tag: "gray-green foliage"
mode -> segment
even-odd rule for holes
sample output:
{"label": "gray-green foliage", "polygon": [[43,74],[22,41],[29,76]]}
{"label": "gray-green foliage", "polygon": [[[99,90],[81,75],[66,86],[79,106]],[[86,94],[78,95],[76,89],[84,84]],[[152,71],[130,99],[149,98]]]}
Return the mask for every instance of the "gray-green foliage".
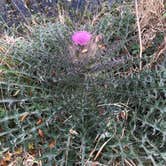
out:
{"label": "gray-green foliage", "polygon": [[[166,73],[165,64],[163,64],[157,69],[148,69],[126,75],[130,68],[138,67],[139,58],[134,57],[127,59],[127,53],[123,51],[124,47],[132,48],[131,41],[133,45],[137,43],[131,36],[134,20],[131,14],[127,10],[121,18],[117,13],[111,13],[100,18],[100,22],[92,27],[92,33],[97,34],[103,33],[104,39],[104,43],[108,48],[102,57],[100,58],[101,62],[98,69],[94,71],[87,70],[75,72],[76,68],[70,59],[68,47],[71,43],[70,38],[73,30],[61,23],[50,23],[43,25],[32,27],[32,33],[24,38],[17,39],[14,45],[10,50],[7,56],[1,53],[0,58],[9,64],[2,63],[1,70],[3,74],[1,77],[1,85],[0,130],[1,152],[9,150],[15,150],[16,147],[22,146],[24,151],[30,150],[29,144],[33,144],[34,149],[40,152],[39,158],[43,160],[43,165],[52,165],[55,163],[58,165],[83,165],[95,159],[102,164],[109,165],[120,162],[120,165],[130,164],[134,163],[137,165],[165,165],[166,161],[166,94]],[[53,139],[57,142],[54,148],[49,146]],[[45,137],[39,136],[39,128],[43,131]],[[119,46],[115,48],[116,45],[110,45],[118,40]],[[114,68],[110,64],[106,65],[107,61],[111,63],[116,62]],[[42,119],[42,123],[37,124],[39,119]],[[72,77],[68,71],[75,73]],[[98,61],[92,64],[98,66]],[[109,22],[111,19],[112,25]]]}

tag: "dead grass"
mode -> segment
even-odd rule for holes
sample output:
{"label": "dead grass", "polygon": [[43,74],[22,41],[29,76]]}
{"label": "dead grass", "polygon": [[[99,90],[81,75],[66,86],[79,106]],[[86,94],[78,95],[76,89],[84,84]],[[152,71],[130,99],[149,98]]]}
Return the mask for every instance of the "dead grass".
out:
{"label": "dead grass", "polygon": [[140,23],[142,38],[142,44],[144,49],[150,46],[151,46],[153,40],[156,36],[156,35],[159,31],[161,34],[161,32],[165,33],[166,31],[166,17],[163,15],[166,13],[165,6],[164,6],[166,2],[165,0],[140,0],[139,3],[139,7],[138,5]]}
{"label": "dead grass", "polygon": [[35,155],[32,155],[26,152],[25,153],[21,152],[17,152],[13,153],[7,152],[0,161],[0,166],[22,166],[20,165],[27,166],[42,166],[42,165],[41,161],[37,161],[35,157],[33,156]]}
{"label": "dead grass", "polygon": [[[148,51],[148,54],[152,55],[152,58],[150,62],[142,67],[142,61],[140,61],[140,66],[140,70],[150,68],[156,68],[159,63],[165,59],[166,47],[166,8],[166,0],[140,0],[138,4],[136,0],[135,0],[136,4],[135,12],[137,19],[137,25],[140,43],[140,60],[142,59],[142,54],[147,51],[148,49],[153,47],[155,51],[154,52],[150,52]],[[162,34],[163,38],[160,42],[157,35],[160,35],[158,34]],[[159,41],[158,45],[154,44]]]}

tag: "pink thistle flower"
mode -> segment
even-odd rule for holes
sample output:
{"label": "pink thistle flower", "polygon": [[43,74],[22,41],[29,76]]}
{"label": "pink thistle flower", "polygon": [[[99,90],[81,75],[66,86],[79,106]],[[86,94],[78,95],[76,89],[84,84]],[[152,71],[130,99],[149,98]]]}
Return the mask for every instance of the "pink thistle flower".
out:
{"label": "pink thistle flower", "polygon": [[88,32],[86,31],[79,31],[75,32],[72,36],[72,39],[75,44],[77,45],[81,45],[82,46],[87,45],[90,40],[92,35]]}

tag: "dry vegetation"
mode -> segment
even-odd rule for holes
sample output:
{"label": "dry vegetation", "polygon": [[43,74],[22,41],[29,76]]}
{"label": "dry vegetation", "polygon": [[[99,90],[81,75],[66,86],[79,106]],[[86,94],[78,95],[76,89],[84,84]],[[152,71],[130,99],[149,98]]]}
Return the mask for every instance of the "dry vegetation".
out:
{"label": "dry vegetation", "polygon": [[162,33],[160,32],[166,33],[166,18],[165,14],[166,12],[165,5],[164,5],[166,2],[163,1],[165,0],[141,0],[139,3],[139,15],[142,38],[142,41],[144,49],[152,45],[153,39],[156,37],[157,33]]}
{"label": "dry vegetation", "polygon": [[145,49],[151,45],[152,45],[153,40],[156,36],[157,33],[162,33],[160,32],[166,33],[166,16],[164,15],[166,12],[165,7],[164,3],[165,4],[164,0],[140,0],[139,5],[139,15],[142,38],[142,41],[144,49]]}
{"label": "dry vegetation", "polygon": [[[152,47],[156,47],[155,52],[153,52],[154,55],[150,63],[143,67],[146,67],[144,68],[150,67],[154,67],[154,64],[157,64],[164,60],[164,56],[163,53],[165,53],[166,49],[166,1],[164,0],[140,0],[138,4],[138,14],[140,30],[140,40],[141,40],[140,44],[141,46],[140,47],[144,53],[148,48]],[[156,40],[160,40],[156,36],[160,34],[164,35],[163,36],[162,40],[156,45],[154,43],[159,41]]]}

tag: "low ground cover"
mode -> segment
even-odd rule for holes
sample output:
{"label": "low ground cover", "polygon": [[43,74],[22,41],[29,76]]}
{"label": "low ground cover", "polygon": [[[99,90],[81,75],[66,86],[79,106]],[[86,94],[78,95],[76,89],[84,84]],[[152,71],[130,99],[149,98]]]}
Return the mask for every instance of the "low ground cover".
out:
{"label": "low ground cover", "polygon": [[[137,5],[129,1],[121,3],[115,3],[112,8],[105,2],[94,17],[91,12],[86,12],[79,17],[79,22],[75,22],[68,17],[67,13],[59,12],[62,14],[55,20],[44,19],[42,20],[33,20],[31,24],[7,31],[3,34],[0,40],[0,83],[1,87],[0,112],[0,145],[1,165],[15,164],[26,165],[30,164],[43,165],[118,165],[164,165],[166,162],[166,129],[165,125],[166,117],[166,86],[165,31],[164,4],[159,0],[157,4],[150,4],[155,7],[152,14],[151,8],[147,8],[148,1],[143,0]],[[91,40],[84,46],[77,45],[72,40],[73,32],[85,30],[91,34]],[[141,44],[139,38],[138,25],[141,29]],[[135,8],[138,7],[140,16],[135,14]],[[144,13],[150,16],[145,19]],[[141,19],[138,23],[136,18]],[[150,27],[150,25],[153,19],[153,23]]]}

